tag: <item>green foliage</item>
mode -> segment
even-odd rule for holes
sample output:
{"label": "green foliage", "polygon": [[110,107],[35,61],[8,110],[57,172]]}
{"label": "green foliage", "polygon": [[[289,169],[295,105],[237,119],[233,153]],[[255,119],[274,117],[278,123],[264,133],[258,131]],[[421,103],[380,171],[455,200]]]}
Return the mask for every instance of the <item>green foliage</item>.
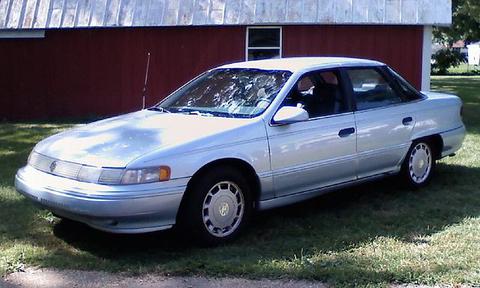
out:
{"label": "green foliage", "polygon": [[434,29],[434,36],[436,41],[445,44],[450,47],[455,42],[459,40],[464,40],[468,42],[476,41],[480,39],[480,0],[453,0],[453,23],[451,27],[438,27]]}
{"label": "green foliage", "polygon": [[433,61],[432,68],[432,74],[438,74],[443,75],[447,74],[448,69],[452,67],[456,67],[460,65],[464,60],[464,56],[459,52],[455,50],[449,49],[442,49],[435,53],[432,57]]}

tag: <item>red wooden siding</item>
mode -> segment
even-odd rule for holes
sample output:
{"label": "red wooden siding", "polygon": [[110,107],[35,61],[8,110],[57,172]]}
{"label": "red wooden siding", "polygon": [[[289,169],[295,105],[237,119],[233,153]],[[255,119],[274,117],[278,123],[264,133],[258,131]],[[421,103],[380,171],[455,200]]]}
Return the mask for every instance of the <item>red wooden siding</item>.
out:
{"label": "red wooden siding", "polygon": [[151,61],[147,104],[153,104],[192,77],[214,66],[244,59],[244,27],[220,27],[187,28],[175,27],[173,28],[53,30],[47,30],[45,39],[12,40],[0,40],[0,119],[50,119],[62,117],[80,117],[117,114],[140,109],[142,101],[141,94],[144,79],[147,51],[151,51]]}
{"label": "red wooden siding", "polygon": [[423,30],[423,26],[340,26],[285,26],[283,29],[283,57],[288,57],[308,55],[319,56],[343,56],[364,58],[377,60],[388,64],[410,81],[415,87],[420,88],[422,77],[422,62]]}
{"label": "red wooden siding", "polygon": [[[221,64],[245,60],[245,27],[237,26],[214,27],[131,28],[101,29],[47,30],[45,39],[0,39],[0,120],[70,118],[119,114],[141,108],[141,97],[147,50],[152,53],[147,104],[155,103],[186,81],[205,70]],[[283,30],[283,56],[309,56],[334,55],[363,57],[381,60],[394,66],[418,87],[421,81],[422,27],[340,26],[285,26]]]}

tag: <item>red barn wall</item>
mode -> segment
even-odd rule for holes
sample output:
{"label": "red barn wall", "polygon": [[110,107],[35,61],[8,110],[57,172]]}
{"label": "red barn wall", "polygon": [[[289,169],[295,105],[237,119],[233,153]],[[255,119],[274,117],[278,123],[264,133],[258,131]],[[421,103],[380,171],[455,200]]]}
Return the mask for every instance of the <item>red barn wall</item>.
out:
{"label": "red barn wall", "polygon": [[[229,62],[243,61],[245,57],[245,27],[237,26],[220,27],[125,28],[103,29],[47,30],[45,39],[0,39],[0,119],[14,120],[71,118],[112,115],[141,109],[141,92],[143,85],[147,52],[152,52],[147,103],[154,104],[186,81],[205,70]],[[419,88],[421,81],[422,27],[344,26],[284,26],[283,31],[283,56],[315,56],[328,55],[361,57],[381,60],[396,68]]]}
{"label": "red barn wall", "polygon": [[116,114],[140,109],[142,104],[141,94],[145,72],[147,51],[151,52],[151,57],[147,104],[153,104],[166,95],[179,85],[205,70],[219,64],[244,60],[244,27],[223,27],[185,28],[172,28],[47,30],[45,39],[0,40],[0,65],[1,69],[0,86],[0,118],[15,119],[30,119],[95,116]]}
{"label": "red barn wall", "polygon": [[422,60],[423,38],[423,26],[350,26],[329,25],[325,26],[287,26],[283,27],[283,57],[289,57],[307,55],[318,55],[341,56],[355,57],[371,59],[386,63],[396,70],[411,82],[415,87],[420,88],[422,80]]}

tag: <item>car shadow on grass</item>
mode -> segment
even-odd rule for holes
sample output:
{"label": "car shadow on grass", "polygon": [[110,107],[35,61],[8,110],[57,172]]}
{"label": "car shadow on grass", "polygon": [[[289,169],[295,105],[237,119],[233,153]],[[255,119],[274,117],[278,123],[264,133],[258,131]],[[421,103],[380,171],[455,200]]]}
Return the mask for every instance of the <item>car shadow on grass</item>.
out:
{"label": "car shadow on grass", "polygon": [[[228,245],[214,248],[198,248],[192,244],[194,239],[180,239],[174,231],[168,231],[137,235],[119,235],[101,232],[79,223],[68,221],[62,221],[54,227],[54,235],[77,250],[89,252],[106,265],[86,265],[96,268],[137,273],[144,271],[155,271],[163,273],[184,274],[231,275],[253,277],[292,277],[330,279],[333,273],[349,278],[342,271],[349,269],[356,273],[348,275],[367,277],[370,268],[359,266],[365,259],[351,259],[341,255],[332,260],[325,255],[357,248],[381,237],[413,244],[429,244],[427,237],[443,230],[447,227],[460,223],[465,219],[480,215],[480,192],[471,186],[479,181],[480,169],[454,165],[438,164],[438,173],[428,187],[415,191],[406,189],[393,177],[330,193],[295,205],[258,213],[245,233],[240,239]],[[295,270],[274,266],[278,261],[299,262]],[[314,268],[302,261],[316,255],[324,255],[315,261]],[[384,275],[376,274],[378,279],[390,279],[391,275],[385,271]],[[416,271],[406,271],[404,275],[415,275]]]}

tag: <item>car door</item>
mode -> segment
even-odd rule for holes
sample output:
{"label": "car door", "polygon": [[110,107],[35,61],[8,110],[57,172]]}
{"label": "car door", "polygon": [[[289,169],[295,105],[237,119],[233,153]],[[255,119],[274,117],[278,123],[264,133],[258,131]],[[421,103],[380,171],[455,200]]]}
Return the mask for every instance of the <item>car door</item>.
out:
{"label": "car door", "polygon": [[271,154],[271,164],[276,197],[311,191],[319,188],[349,181],[355,180],[355,154],[356,145],[354,116],[350,106],[340,70],[333,70],[316,71],[304,74],[299,80],[283,102],[281,106],[299,106],[305,109],[309,114],[309,120],[286,125],[277,125],[273,121],[267,126],[267,130]]}
{"label": "car door", "polygon": [[402,161],[411,144],[410,138],[415,124],[414,111],[414,106],[406,104],[386,70],[382,67],[346,68],[346,74],[350,80],[352,93],[356,108],[354,113],[357,131],[358,179],[374,175],[395,171],[399,169]]}

